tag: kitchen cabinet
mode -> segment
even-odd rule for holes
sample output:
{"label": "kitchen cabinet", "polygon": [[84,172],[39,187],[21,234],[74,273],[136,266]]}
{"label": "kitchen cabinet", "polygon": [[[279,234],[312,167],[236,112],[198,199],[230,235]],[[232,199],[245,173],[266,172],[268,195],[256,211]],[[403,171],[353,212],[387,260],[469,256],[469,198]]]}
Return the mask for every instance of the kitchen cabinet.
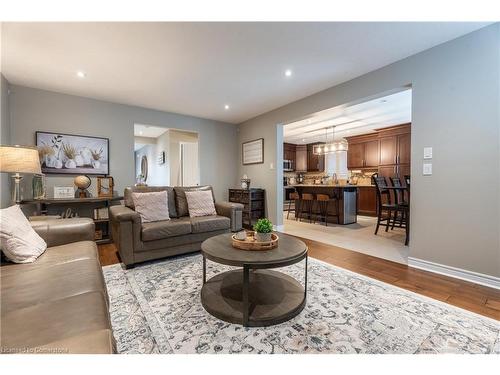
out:
{"label": "kitchen cabinet", "polygon": [[411,153],[411,129],[410,124],[400,125],[400,126],[382,129],[379,130],[380,144],[380,159],[378,171],[379,175],[387,178],[392,177],[399,177],[403,185],[405,184],[404,179],[404,175],[410,175]]}
{"label": "kitchen cabinet", "polygon": [[307,171],[310,172],[322,172],[324,171],[325,163],[325,155],[318,155],[314,154],[313,149],[314,146],[319,144],[321,143],[315,143],[313,144],[308,144],[307,147]]}
{"label": "kitchen cabinet", "polygon": [[366,135],[347,138],[349,146],[347,153],[347,163],[348,169],[365,168],[377,168],[379,163],[379,142],[377,134],[373,134],[369,135]]}
{"label": "kitchen cabinet", "polygon": [[387,137],[380,137],[380,160],[379,165],[392,165],[397,163],[397,136],[389,136]]}
{"label": "kitchen cabinet", "polygon": [[397,163],[400,164],[410,164],[411,156],[411,135],[412,134],[408,133],[407,134],[403,134],[398,136],[398,158]]}
{"label": "kitchen cabinet", "polygon": [[307,171],[307,163],[308,159],[307,152],[307,146],[305,145],[296,145],[296,157],[295,170],[299,172],[303,172]]}
{"label": "kitchen cabinet", "polygon": [[372,216],[377,216],[376,186],[361,186],[357,188],[358,192],[357,207],[357,212],[359,215]]}
{"label": "kitchen cabinet", "polygon": [[283,150],[284,154],[283,156],[283,160],[289,160],[293,163],[291,163],[292,170],[296,170],[296,144],[284,143]]}

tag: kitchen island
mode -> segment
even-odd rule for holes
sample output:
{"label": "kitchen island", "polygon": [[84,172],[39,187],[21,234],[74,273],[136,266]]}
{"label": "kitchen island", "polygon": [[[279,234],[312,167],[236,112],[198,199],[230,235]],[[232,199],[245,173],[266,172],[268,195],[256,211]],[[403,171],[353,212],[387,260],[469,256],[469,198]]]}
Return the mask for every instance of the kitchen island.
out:
{"label": "kitchen island", "polygon": [[[357,185],[319,185],[297,184],[299,185],[292,185],[301,196],[303,193],[322,194],[328,195],[332,198],[336,197],[339,201],[339,224],[345,225],[352,224],[357,222]],[[314,202],[312,210],[312,218],[319,221],[317,214],[319,210],[317,202]],[[333,202],[329,205],[328,212],[333,215],[335,212],[336,206]],[[330,223],[337,223],[336,217],[330,215],[327,220]],[[297,201],[295,202],[296,212],[295,211],[296,218],[298,214],[297,210],[299,206]]]}

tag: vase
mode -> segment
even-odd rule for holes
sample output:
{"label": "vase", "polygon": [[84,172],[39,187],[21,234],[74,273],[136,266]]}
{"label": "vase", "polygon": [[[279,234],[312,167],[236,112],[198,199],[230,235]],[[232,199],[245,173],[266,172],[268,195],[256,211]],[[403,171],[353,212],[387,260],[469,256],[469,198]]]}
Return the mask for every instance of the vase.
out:
{"label": "vase", "polygon": [[84,158],[80,155],[76,155],[74,159],[75,162],[77,167],[80,167],[84,165]]}
{"label": "vase", "polygon": [[97,169],[100,168],[101,163],[100,162],[99,160],[93,160],[92,163],[93,168]]}
{"label": "vase", "polygon": [[65,167],[69,169],[76,168],[76,163],[74,159],[68,159],[65,163]]}
{"label": "vase", "polygon": [[80,154],[83,160],[83,164],[86,165],[91,165],[92,163],[92,156],[91,152],[87,149],[85,149],[81,151]]}
{"label": "vase", "polygon": [[256,241],[261,242],[270,242],[272,239],[272,233],[263,233],[255,232],[254,235]]}
{"label": "vase", "polygon": [[58,160],[55,160],[53,167],[57,169],[61,169],[63,166],[63,162],[61,160],[57,159]]}

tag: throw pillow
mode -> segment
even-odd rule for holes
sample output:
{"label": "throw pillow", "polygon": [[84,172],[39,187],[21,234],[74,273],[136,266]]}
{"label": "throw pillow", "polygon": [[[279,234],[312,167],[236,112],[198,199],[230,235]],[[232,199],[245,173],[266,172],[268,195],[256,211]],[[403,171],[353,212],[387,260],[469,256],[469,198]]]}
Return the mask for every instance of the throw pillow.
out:
{"label": "throw pillow", "polygon": [[29,263],[33,262],[46,250],[47,246],[46,242],[37,234],[30,224],[28,220],[17,204],[16,205],[0,210],[0,245],[6,257],[11,261],[17,263]]}
{"label": "throw pillow", "polygon": [[216,212],[214,203],[211,191],[187,191],[185,192],[188,205],[189,216],[192,217],[211,216],[217,214]]}
{"label": "throw pillow", "polygon": [[167,191],[162,191],[160,192],[136,193],[132,193],[132,198],[134,202],[135,209],[140,215],[143,223],[150,222],[169,220],[168,199],[168,195]]}

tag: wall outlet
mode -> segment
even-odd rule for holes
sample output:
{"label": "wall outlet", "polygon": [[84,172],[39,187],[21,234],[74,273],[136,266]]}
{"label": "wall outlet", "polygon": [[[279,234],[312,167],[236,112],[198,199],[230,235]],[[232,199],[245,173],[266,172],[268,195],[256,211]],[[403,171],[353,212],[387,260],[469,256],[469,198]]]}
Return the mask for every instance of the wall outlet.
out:
{"label": "wall outlet", "polygon": [[426,159],[432,159],[433,155],[432,157],[432,147],[424,147],[424,154],[423,158]]}
{"label": "wall outlet", "polygon": [[423,175],[432,175],[432,163],[424,163],[423,166]]}

